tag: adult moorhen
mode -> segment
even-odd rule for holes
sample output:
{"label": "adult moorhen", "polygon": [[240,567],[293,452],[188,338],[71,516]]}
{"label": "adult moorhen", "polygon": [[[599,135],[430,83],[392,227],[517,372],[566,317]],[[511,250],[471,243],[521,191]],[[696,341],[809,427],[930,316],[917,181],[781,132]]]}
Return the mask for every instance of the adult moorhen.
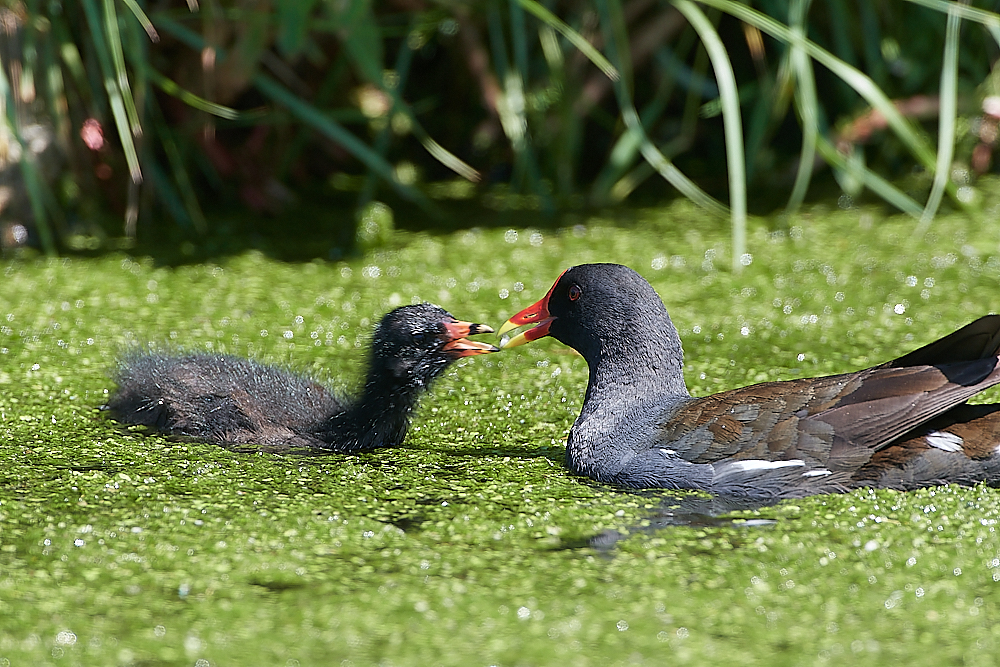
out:
{"label": "adult moorhen", "polygon": [[965,405],[967,398],[999,382],[1000,316],[988,315],[935,342],[881,366],[842,375],[765,383],[695,399],[689,395],[682,373],[681,341],[659,296],[636,271],[616,264],[579,265],[564,272],[541,300],[510,318],[500,329],[499,335],[521,326],[534,325],[500,346],[511,347],[549,335],[580,352],[589,365],[590,377],[582,411],[572,427],[567,444],[567,465],[573,471],[600,481],[635,488],[697,489],[725,495],[767,500],[874,486],[905,490],[947,483],[1000,483],[1000,405]]}
{"label": "adult moorhen", "polygon": [[399,445],[407,432],[410,416],[421,393],[458,358],[498,351],[493,345],[469,340],[465,336],[494,331],[486,325],[459,321],[442,308],[429,304],[402,306],[385,315],[374,331],[365,385],[357,399],[345,400],[313,380],[245,359],[224,355],[194,354],[175,356],[156,354],[135,354],[125,358],[117,372],[118,389],[106,406],[113,418],[122,423],[146,425],[167,433],[190,436],[221,445],[254,445],[272,449],[307,447],[338,452],[352,452]]}

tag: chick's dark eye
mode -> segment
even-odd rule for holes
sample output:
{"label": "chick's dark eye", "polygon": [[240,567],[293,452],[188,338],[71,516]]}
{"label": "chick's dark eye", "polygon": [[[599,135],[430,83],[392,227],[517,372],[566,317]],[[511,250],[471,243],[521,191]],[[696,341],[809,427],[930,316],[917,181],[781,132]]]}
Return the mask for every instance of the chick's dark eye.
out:
{"label": "chick's dark eye", "polygon": [[575,301],[579,299],[582,294],[582,290],[579,286],[574,284],[569,289],[568,293],[568,297],[570,301]]}
{"label": "chick's dark eye", "polygon": [[412,333],[412,341],[418,345],[422,345],[428,340],[428,336],[425,332],[420,331]]}

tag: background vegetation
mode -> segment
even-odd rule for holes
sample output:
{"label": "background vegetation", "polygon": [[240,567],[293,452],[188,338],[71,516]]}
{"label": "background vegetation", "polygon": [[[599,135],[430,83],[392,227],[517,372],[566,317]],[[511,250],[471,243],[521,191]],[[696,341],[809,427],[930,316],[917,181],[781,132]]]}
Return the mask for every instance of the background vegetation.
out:
{"label": "background vegetation", "polygon": [[334,257],[356,242],[377,244],[396,209],[429,214],[434,225],[468,219],[456,201],[549,214],[678,192],[715,213],[732,216],[736,266],[745,249],[742,231],[748,203],[756,210],[795,209],[809,192],[838,192],[815,173],[834,174],[846,207],[866,190],[928,224],[944,198],[961,207],[976,207],[975,177],[990,170],[1000,106],[991,73],[1000,27],[995,1],[974,3],[937,0],[760,0],[747,4],[725,0],[491,1],[475,3],[417,0],[281,1],[2,0],[0,204],[7,247],[33,240],[46,250],[100,248],[138,233],[193,252],[234,230],[213,214],[259,216],[255,233],[320,237]]}

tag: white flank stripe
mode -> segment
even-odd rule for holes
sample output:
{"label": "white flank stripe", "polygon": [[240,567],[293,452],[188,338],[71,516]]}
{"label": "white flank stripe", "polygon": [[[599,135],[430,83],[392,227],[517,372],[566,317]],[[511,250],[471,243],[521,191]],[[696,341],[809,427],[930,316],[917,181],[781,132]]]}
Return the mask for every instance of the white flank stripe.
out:
{"label": "white flank stripe", "polygon": [[746,471],[769,470],[795,466],[805,466],[803,460],[774,461],[758,460],[743,460],[731,462],[727,465],[738,471]]}
{"label": "white flank stripe", "polygon": [[934,431],[925,436],[927,442],[929,446],[948,452],[957,452],[962,450],[963,440],[961,437],[951,433],[938,431]]}
{"label": "white flank stripe", "polygon": [[805,472],[801,475],[804,477],[813,477],[824,476],[832,474],[831,470],[825,469],[816,469]]}

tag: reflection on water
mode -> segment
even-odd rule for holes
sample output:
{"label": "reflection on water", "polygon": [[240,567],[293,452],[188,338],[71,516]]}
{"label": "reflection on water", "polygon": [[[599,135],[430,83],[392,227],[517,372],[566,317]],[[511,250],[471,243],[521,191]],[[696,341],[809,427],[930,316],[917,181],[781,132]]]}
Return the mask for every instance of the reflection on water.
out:
{"label": "reflection on water", "polygon": [[773,525],[777,521],[770,519],[744,519],[740,517],[726,517],[729,513],[759,509],[772,503],[721,496],[707,497],[695,495],[664,496],[659,506],[652,510],[642,523],[623,532],[611,529],[603,531],[588,540],[587,546],[601,552],[610,552],[619,541],[637,533],[649,533],[672,526],[709,526],[756,527]]}

